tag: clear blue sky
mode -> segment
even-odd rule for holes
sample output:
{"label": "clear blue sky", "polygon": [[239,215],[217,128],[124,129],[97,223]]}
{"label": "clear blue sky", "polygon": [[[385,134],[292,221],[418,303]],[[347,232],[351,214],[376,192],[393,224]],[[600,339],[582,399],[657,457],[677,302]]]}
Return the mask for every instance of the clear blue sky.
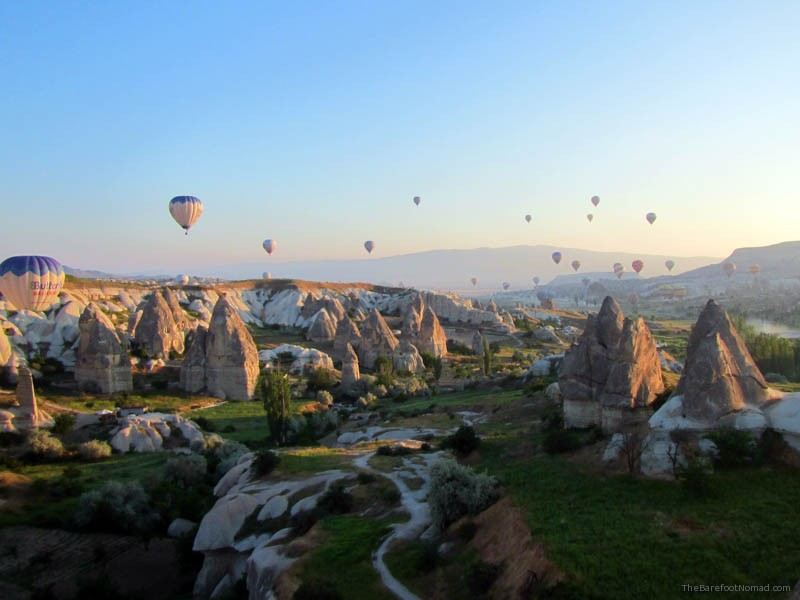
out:
{"label": "clear blue sky", "polygon": [[[799,2],[526,2],[0,2],[0,255],[45,252],[73,266],[121,271],[165,267],[188,271],[194,265],[267,259],[259,245],[264,236],[278,239],[281,248],[272,260],[363,257],[362,241],[374,238],[381,256],[427,249],[545,243],[577,247],[684,255],[724,255],[734,248],[800,238],[797,225],[800,188],[800,8]],[[206,214],[187,240],[169,216],[166,203],[176,194],[195,194],[206,203]],[[643,219],[650,209],[660,216],[652,228]],[[588,203],[594,193],[603,199],[597,210]],[[423,196],[421,208],[411,205],[413,195]]]}

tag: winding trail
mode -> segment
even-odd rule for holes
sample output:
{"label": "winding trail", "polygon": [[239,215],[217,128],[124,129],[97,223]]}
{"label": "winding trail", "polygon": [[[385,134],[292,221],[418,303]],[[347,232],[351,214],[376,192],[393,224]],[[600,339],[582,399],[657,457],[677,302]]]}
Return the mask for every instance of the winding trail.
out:
{"label": "winding trail", "polygon": [[[372,452],[356,458],[353,463],[356,467],[389,478],[401,493],[401,503],[411,516],[408,521],[394,525],[392,531],[383,541],[372,557],[373,566],[379,574],[384,585],[401,600],[421,600],[392,575],[384,559],[386,553],[393,542],[400,540],[410,540],[418,538],[431,523],[430,509],[426,500],[430,487],[430,469],[442,456],[442,452],[405,457],[401,467],[389,473],[379,471],[369,466],[368,461],[376,453]],[[411,490],[404,478],[419,478],[424,482],[418,490]]]}

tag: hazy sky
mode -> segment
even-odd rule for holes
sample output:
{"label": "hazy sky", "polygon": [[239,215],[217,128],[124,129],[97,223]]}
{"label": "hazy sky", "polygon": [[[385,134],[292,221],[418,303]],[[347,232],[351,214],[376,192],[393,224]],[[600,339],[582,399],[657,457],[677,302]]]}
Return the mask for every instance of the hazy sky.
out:
{"label": "hazy sky", "polygon": [[[374,238],[380,256],[430,249],[542,243],[587,248],[682,255],[726,255],[735,247],[796,239],[800,194],[800,18],[799,2],[535,2],[143,2],[0,2],[0,254],[48,253],[73,266],[127,271],[265,259],[260,240],[275,237],[281,246],[272,260],[363,257],[362,241]],[[187,240],[166,211],[170,197],[195,194],[205,202],[206,214]],[[660,217],[652,228],[643,218],[651,209]],[[594,193],[603,199],[595,211],[588,202]],[[410,201],[415,194],[424,198],[418,209]],[[590,226],[584,215],[597,214]]]}

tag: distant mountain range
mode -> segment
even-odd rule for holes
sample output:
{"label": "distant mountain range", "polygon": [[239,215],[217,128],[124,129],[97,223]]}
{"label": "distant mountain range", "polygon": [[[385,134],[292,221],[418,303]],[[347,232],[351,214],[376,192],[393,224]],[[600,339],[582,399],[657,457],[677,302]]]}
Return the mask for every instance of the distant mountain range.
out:
{"label": "distant mountain range", "polygon": [[[791,278],[800,276],[800,240],[762,247],[737,249],[727,258],[697,256],[687,257],[597,251],[541,245],[459,250],[436,250],[395,256],[352,260],[273,262],[269,259],[256,263],[222,265],[201,269],[189,275],[221,277],[227,279],[246,279],[261,278],[263,272],[270,272],[273,278],[288,278],[337,282],[367,282],[385,285],[399,285],[479,293],[500,290],[504,281],[513,288],[531,288],[533,275],[540,277],[542,286],[548,283],[562,284],[588,277],[592,280],[610,278],[613,263],[620,261],[626,268],[625,280],[634,277],[631,267],[632,260],[639,259],[645,263],[640,279],[679,283],[683,281],[725,277],[720,265],[729,260],[737,264],[738,270],[733,280],[749,276],[746,269],[753,264],[759,264],[763,278]],[[111,278],[120,276],[101,272],[65,267],[68,274],[88,278]],[[664,262],[670,258],[676,263],[672,273],[667,272]],[[557,250],[563,254],[559,266],[553,262],[551,256]],[[578,273],[574,273],[569,263],[576,259],[582,262]],[[128,278],[159,278],[151,275],[128,276]],[[478,278],[478,286],[472,287],[470,280],[473,276]]]}

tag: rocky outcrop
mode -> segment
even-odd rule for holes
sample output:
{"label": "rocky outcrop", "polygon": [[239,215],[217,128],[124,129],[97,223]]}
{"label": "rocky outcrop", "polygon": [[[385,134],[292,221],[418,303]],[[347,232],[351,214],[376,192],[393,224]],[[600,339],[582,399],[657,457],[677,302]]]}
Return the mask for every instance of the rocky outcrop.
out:
{"label": "rocky outcrop", "polygon": [[332,341],[336,336],[337,324],[325,308],[321,308],[316,314],[306,334],[307,339],[314,342],[327,342]]}
{"label": "rocky outcrop", "polygon": [[202,451],[205,445],[203,432],[194,423],[176,414],[154,413],[147,413],[142,415],[130,416],[123,418],[111,433],[110,444],[114,450],[123,453],[131,452],[144,453],[161,451],[166,449],[187,448],[197,451]]}
{"label": "rocky outcrop", "polygon": [[131,334],[137,348],[151,358],[169,358],[172,351],[182,355],[184,351],[184,331],[175,320],[172,309],[162,293],[154,291],[146,301],[141,312],[141,316],[133,319]]}
{"label": "rocky outcrop", "polygon": [[171,288],[162,288],[161,293],[171,312],[174,320],[179,330],[184,331],[190,328],[191,324],[186,312],[182,308],[177,296]]}
{"label": "rocky outcrop", "polygon": [[39,412],[31,370],[24,365],[19,368],[18,379],[16,390],[16,403],[18,406],[16,413],[15,424],[17,428],[24,430],[32,429],[42,426],[45,420],[43,415]]}
{"label": "rocky outcrop", "polygon": [[84,310],[79,322],[80,335],[75,370],[75,378],[80,389],[105,394],[112,394],[120,392],[130,392],[133,388],[130,358],[128,352],[127,341],[118,334],[109,318],[92,302]]}
{"label": "rocky outcrop", "polygon": [[421,356],[417,348],[407,340],[403,340],[395,350],[392,357],[394,370],[399,373],[409,373],[413,374],[425,371],[425,365]]}
{"label": "rocky outcrop", "polygon": [[416,345],[421,352],[427,352],[432,354],[437,357],[443,357],[447,355],[447,338],[444,330],[440,323],[438,318],[431,307],[426,307],[423,313],[419,333],[416,339]]}
{"label": "rocky outcrop", "polygon": [[361,379],[358,357],[352,346],[347,344],[344,357],[342,361],[342,374],[341,385],[344,391],[352,391]]}
{"label": "rocky outcrop", "polygon": [[303,374],[309,371],[319,369],[333,370],[334,366],[333,362],[330,356],[320,350],[288,344],[283,344],[273,349],[260,351],[259,356],[261,361],[265,367],[270,368],[282,360],[284,356],[291,356],[292,362],[289,367],[289,371],[294,374]]}
{"label": "rocky outcrop", "polygon": [[664,389],[659,358],[652,334],[642,319],[626,319],[614,298],[606,297],[597,316],[590,315],[583,334],[564,356],[559,373],[559,385],[563,398],[565,426],[570,427],[584,427],[598,425],[608,432],[615,432],[624,422],[636,417],[632,411],[647,408]]}
{"label": "rocky outcrop", "polygon": [[391,358],[399,342],[377,309],[373,309],[364,323],[361,330],[361,341],[358,351],[360,364],[369,369],[373,369],[376,359],[380,356]]}
{"label": "rocky outcrop", "polygon": [[358,349],[361,341],[361,335],[357,326],[346,314],[338,323],[335,335],[333,350],[333,358],[336,360],[344,360],[347,353],[347,347],[350,346],[354,349]]}
{"label": "rocky outcrop", "polygon": [[221,296],[215,305],[207,333],[199,331],[182,366],[181,381],[186,391],[198,392],[202,380],[203,386],[210,395],[227,400],[248,400],[253,397],[260,369],[258,351],[252,336],[239,315],[239,311],[231,305],[225,296]]}

